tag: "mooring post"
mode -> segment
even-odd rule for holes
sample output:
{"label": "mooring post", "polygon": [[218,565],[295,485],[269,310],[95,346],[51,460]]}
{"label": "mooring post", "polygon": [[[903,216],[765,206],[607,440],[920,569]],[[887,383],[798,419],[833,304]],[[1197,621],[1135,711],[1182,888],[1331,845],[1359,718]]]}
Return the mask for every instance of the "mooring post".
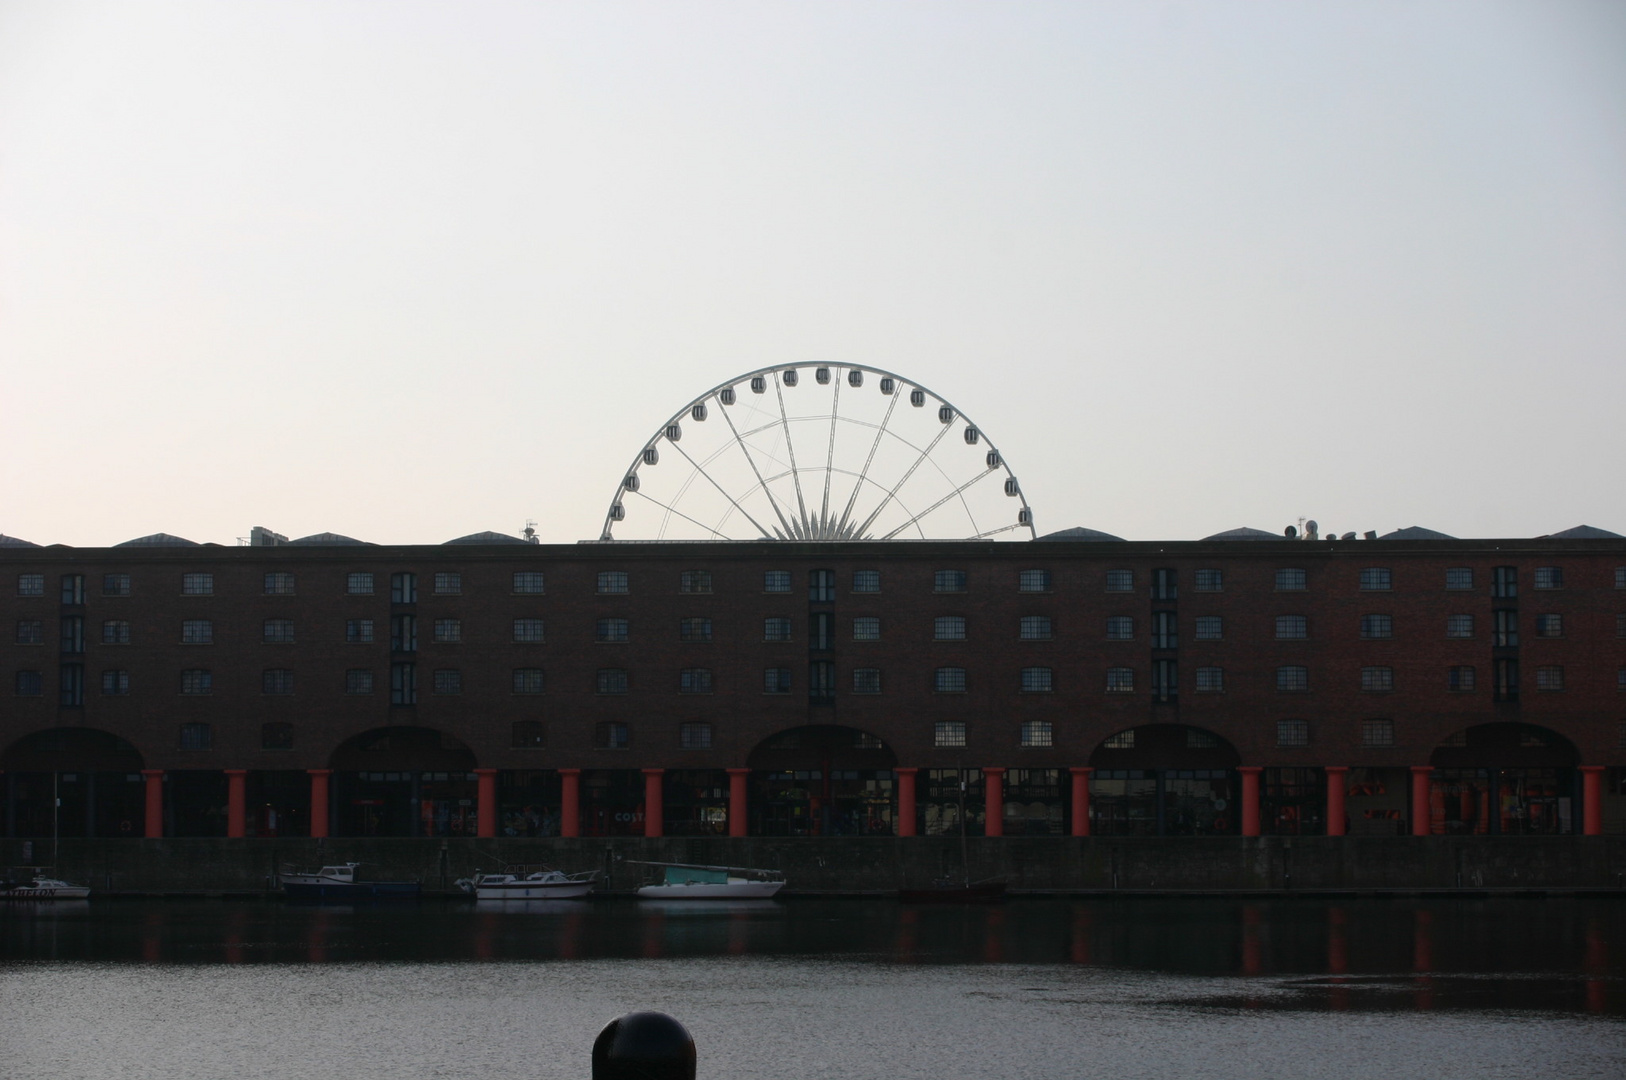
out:
{"label": "mooring post", "polygon": [[696,1051],[693,1039],[681,1023],[662,1012],[640,1011],[627,1014],[609,1023],[596,1038],[592,1050],[592,1080],[696,1080]]}

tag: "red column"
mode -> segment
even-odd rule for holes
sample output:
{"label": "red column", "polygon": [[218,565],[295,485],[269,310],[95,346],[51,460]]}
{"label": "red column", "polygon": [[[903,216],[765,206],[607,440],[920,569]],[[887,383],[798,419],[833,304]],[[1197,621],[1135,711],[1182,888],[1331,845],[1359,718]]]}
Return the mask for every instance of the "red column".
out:
{"label": "red column", "polygon": [[1411,832],[1415,836],[1428,836],[1431,831],[1431,766],[1412,766]]}
{"label": "red column", "polygon": [[1348,767],[1340,766],[1329,766],[1325,768],[1327,797],[1326,818],[1326,835],[1331,836],[1344,836],[1347,832],[1346,809],[1345,804]]}
{"label": "red column", "polygon": [[306,770],[310,780],[310,837],[315,838],[326,838],[329,834],[330,813],[329,808],[329,779],[332,773],[331,769]]}
{"label": "red column", "polygon": [[1089,767],[1071,767],[1072,822],[1071,835],[1078,837],[1090,836],[1089,801],[1090,796],[1089,783],[1093,769]]}
{"label": "red column", "polygon": [[916,784],[918,768],[911,767],[896,769],[898,801],[897,835],[901,837],[912,837],[917,835],[916,824]]}
{"label": "red column", "polygon": [[228,781],[227,838],[244,838],[246,830],[246,769],[229,769],[224,771]]}
{"label": "red column", "polygon": [[477,779],[477,838],[495,838],[497,834],[497,801],[496,780],[498,770],[491,768],[474,769]]}
{"label": "red column", "polygon": [[1580,766],[1583,780],[1583,834],[1589,836],[1602,835],[1603,829],[1602,799],[1604,766]]}
{"label": "red column", "polygon": [[1005,767],[986,767],[982,769],[985,785],[986,807],[985,836],[995,837],[1003,835],[1003,776],[1006,771]]}
{"label": "red column", "polygon": [[580,800],[579,795],[581,770],[577,768],[560,768],[559,772],[561,777],[561,795],[560,836],[565,837],[580,837]]}
{"label": "red column", "polygon": [[663,768],[646,768],[642,770],[645,780],[645,826],[644,835],[648,838],[660,838],[663,834]]}
{"label": "red column", "polygon": [[144,837],[149,838],[163,838],[163,770],[142,770],[141,773],[145,780],[145,822]]}
{"label": "red column", "polygon": [[1263,767],[1239,767],[1238,771],[1241,775],[1241,835],[1245,837],[1256,837],[1261,835],[1260,820],[1260,775]]}
{"label": "red column", "polygon": [[728,815],[729,837],[746,837],[748,833],[748,782],[750,768],[730,768],[726,770],[730,779],[730,791]]}

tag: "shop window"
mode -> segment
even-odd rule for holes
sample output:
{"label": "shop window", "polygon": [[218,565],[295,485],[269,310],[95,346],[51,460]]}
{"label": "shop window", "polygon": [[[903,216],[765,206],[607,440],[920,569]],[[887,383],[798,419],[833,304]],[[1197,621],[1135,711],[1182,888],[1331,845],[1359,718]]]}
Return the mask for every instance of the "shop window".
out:
{"label": "shop window", "polygon": [[712,573],[707,570],[685,570],[680,573],[680,593],[712,593]]}
{"label": "shop window", "polygon": [[1361,569],[1359,580],[1359,588],[1364,591],[1389,591],[1392,587],[1392,572],[1389,568],[1377,567]]}
{"label": "shop window", "polygon": [[434,591],[435,595],[457,595],[462,593],[462,581],[460,572],[436,572],[433,579]]}
{"label": "shop window", "polygon": [[859,570],[854,572],[853,579],[853,593],[877,593],[881,591],[880,574],[879,570]]}
{"label": "shop window", "polygon": [[1048,667],[1030,667],[1021,669],[1020,678],[1020,687],[1022,693],[1051,693],[1053,689],[1053,669]]}
{"label": "shop window", "polygon": [[1393,668],[1384,666],[1373,666],[1361,668],[1361,689],[1366,692],[1389,692],[1394,689]]}
{"label": "shop window", "polygon": [[1048,721],[1030,720],[1022,723],[1020,730],[1020,745],[1024,748],[1048,748],[1053,746],[1053,724]]}
{"label": "shop window", "polygon": [[511,725],[510,746],[517,749],[542,749],[546,747],[546,733],[544,723],[534,720],[514,721]]}
{"label": "shop window", "polygon": [[212,749],[212,730],[211,725],[204,723],[187,723],[179,725],[179,736],[178,745],[180,750],[187,751],[206,751]]}
{"label": "shop window", "polygon": [[680,639],[685,642],[712,642],[712,620],[708,618],[695,617],[680,619]]}
{"label": "shop window", "polygon": [[1383,719],[1363,720],[1361,730],[1362,734],[1361,745],[1365,747],[1391,747],[1395,745],[1394,725],[1392,720]]}
{"label": "shop window", "polygon": [[773,570],[764,572],[764,592],[771,593],[790,593],[792,589],[791,572],[782,570]]}
{"label": "shop window", "polygon": [[1277,747],[1304,747],[1309,745],[1309,723],[1305,720],[1278,720],[1277,725]]}
{"label": "shop window", "polygon": [[681,749],[710,749],[712,745],[712,724],[704,722],[684,722],[679,725],[679,744]]}
{"label": "shop window", "polygon": [[261,725],[261,747],[265,750],[292,750],[294,746],[294,729],[292,723],[282,722],[269,722]]}
{"label": "shop window", "polygon": [[934,746],[938,748],[962,748],[966,746],[966,723],[959,721],[940,721],[934,723]]}
{"label": "shop window", "polygon": [[1200,693],[1218,693],[1224,691],[1224,681],[1223,668],[1219,667],[1209,666],[1196,668],[1195,677],[1195,690]]}
{"label": "shop window", "polygon": [[521,595],[540,595],[545,593],[545,573],[538,571],[523,571],[512,573],[512,592]]}
{"label": "shop window", "polygon": [[295,575],[291,572],[266,572],[263,581],[264,595],[293,595],[295,591]]}
{"label": "shop window", "polygon": [[1051,591],[1051,571],[1043,569],[1031,569],[1018,572],[1018,588],[1020,592],[1029,593],[1045,593]]}
{"label": "shop window", "polygon": [[1129,693],[1134,691],[1134,672],[1132,668],[1122,667],[1115,667],[1107,669],[1106,678],[1106,692],[1111,693]]}
{"label": "shop window", "polygon": [[622,722],[599,722],[594,725],[594,748],[615,750],[628,749],[630,745],[630,726]]}
{"label": "shop window", "polygon": [[374,575],[369,572],[352,572],[347,574],[347,594],[352,595],[374,595]]}
{"label": "shop window", "polygon": [[1219,569],[1200,569],[1195,572],[1194,588],[1199,592],[1216,592],[1223,591],[1223,572]]}

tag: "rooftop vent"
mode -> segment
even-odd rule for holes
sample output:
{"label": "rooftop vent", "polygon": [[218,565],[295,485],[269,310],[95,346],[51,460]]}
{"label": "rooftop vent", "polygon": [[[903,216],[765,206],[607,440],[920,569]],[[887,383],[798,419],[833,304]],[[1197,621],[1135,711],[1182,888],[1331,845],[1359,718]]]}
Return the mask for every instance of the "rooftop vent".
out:
{"label": "rooftop vent", "polygon": [[189,547],[201,545],[191,540],[165,533],[161,532],[129,540],[115,545],[113,547],[156,546]]}

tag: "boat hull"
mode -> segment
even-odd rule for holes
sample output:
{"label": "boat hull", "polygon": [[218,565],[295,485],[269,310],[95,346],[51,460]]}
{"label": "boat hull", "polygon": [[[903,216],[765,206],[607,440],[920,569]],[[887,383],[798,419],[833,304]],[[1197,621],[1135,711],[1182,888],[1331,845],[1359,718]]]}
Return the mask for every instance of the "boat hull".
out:
{"label": "boat hull", "polygon": [[90,890],[87,886],[64,885],[58,886],[23,886],[0,889],[0,900],[13,901],[25,901],[83,899],[88,897]]}
{"label": "boat hull", "polygon": [[594,881],[578,881],[554,883],[527,881],[485,885],[478,885],[473,889],[476,900],[526,900],[573,899],[587,896],[593,888]]}
{"label": "boat hull", "polygon": [[356,901],[397,899],[410,900],[420,898],[422,886],[416,882],[357,882],[351,883],[285,880],[281,884],[288,899],[309,900]]}
{"label": "boat hull", "polygon": [[773,897],[785,885],[783,881],[747,881],[743,882],[647,885],[639,888],[636,894],[642,898],[669,900],[764,899]]}

